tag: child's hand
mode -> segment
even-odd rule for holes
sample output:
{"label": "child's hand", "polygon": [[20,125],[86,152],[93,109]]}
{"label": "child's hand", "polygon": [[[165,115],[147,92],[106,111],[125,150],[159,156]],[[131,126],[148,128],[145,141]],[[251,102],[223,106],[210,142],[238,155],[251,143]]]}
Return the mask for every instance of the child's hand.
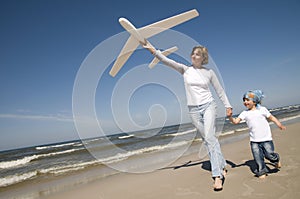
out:
{"label": "child's hand", "polygon": [[226,112],[227,117],[232,117],[232,108],[228,108],[227,107]]}
{"label": "child's hand", "polygon": [[281,130],[286,130],[286,127],[284,125],[280,125],[279,128]]}

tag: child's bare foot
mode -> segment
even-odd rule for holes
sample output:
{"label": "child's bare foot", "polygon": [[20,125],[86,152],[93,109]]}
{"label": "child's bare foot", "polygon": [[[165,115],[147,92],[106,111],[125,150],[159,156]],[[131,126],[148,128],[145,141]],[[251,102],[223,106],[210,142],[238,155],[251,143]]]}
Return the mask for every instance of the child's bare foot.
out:
{"label": "child's bare foot", "polygon": [[282,166],[280,161],[276,163],[275,164],[275,168],[279,169],[280,167],[281,169],[281,165]]}
{"label": "child's bare foot", "polygon": [[257,178],[261,179],[265,179],[267,175],[265,174],[262,175]]}
{"label": "child's bare foot", "polygon": [[223,188],[223,180],[219,177],[215,177],[214,186],[213,184],[214,191],[221,191]]}

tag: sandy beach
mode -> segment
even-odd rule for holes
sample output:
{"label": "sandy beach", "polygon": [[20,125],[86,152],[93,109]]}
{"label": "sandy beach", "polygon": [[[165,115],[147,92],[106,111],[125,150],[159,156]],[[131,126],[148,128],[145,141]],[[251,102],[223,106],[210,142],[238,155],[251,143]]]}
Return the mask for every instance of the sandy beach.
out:
{"label": "sandy beach", "polygon": [[300,194],[299,167],[300,159],[299,155],[300,149],[298,145],[300,141],[299,128],[300,130],[300,123],[287,125],[287,131],[281,131],[276,128],[272,129],[275,151],[279,153],[281,157],[282,167],[279,171],[272,164],[267,162],[270,172],[266,179],[262,180],[255,177],[252,171],[255,166],[250,149],[248,137],[239,141],[222,145],[223,152],[228,164],[227,166],[228,172],[224,184],[224,189],[220,192],[213,191],[212,186],[213,182],[210,172],[210,165],[207,158],[203,160],[199,161],[198,154],[193,154],[180,159],[170,166],[150,173],[138,174],[123,173],[83,185],[77,186],[73,189],[68,190],[50,195],[48,199],[76,198],[101,199],[114,199],[121,198],[125,199],[140,198],[168,198],[172,199],[187,198],[191,199],[196,198],[278,198],[285,199],[299,198]]}

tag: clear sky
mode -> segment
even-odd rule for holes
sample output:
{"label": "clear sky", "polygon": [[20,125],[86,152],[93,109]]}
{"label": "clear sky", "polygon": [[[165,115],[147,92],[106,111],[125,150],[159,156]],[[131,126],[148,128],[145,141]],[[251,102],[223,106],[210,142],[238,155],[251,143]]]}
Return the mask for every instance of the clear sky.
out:
{"label": "clear sky", "polygon": [[[263,104],[270,108],[300,103],[299,87],[300,83],[300,38],[300,2],[296,0],[188,0],[182,1],[166,0],[134,1],[112,0],[108,1],[80,0],[0,0],[0,136],[0,150],[78,139],[83,136],[76,131],[73,119],[72,102],[73,89],[81,67],[104,41],[121,40],[117,43],[107,46],[106,51],[116,55],[125,42],[123,35],[128,36],[118,22],[119,17],[125,17],[138,27],[196,8],[201,15],[172,29],[208,48],[220,74],[235,114],[239,113],[243,108],[241,97],[247,89],[261,89],[267,94]],[[113,115],[118,117],[118,123],[128,123],[128,119],[122,111],[129,111],[136,125],[147,126],[149,122],[148,110],[151,106],[157,123],[166,120],[166,124],[176,123],[181,116],[182,121],[190,120],[185,111],[179,115],[176,99],[185,103],[182,78],[176,72],[158,65],[154,74],[146,67],[134,67],[152,61],[149,53],[140,49],[130,59],[115,79],[108,76],[109,66],[103,73],[95,91],[95,110],[99,122],[106,134],[119,132],[116,126]],[[158,81],[165,81],[164,85],[177,88],[176,95],[162,86],[148,85],[131,88],[129,81],[150,83],[152,77]],[[98,60],[105,60],[106,52],[98,55]],[[126,98],[132,90],[133,98]],[[118,86],[119,90],[114,87],[118,83],[123,86]],[[174,39],[174,45],[181,42]],[[128,105],[128,109],[124,109],[123,104]],[[85,98],[85,93],[79,97]],[[121,78],[126,76],[126,81]]]}

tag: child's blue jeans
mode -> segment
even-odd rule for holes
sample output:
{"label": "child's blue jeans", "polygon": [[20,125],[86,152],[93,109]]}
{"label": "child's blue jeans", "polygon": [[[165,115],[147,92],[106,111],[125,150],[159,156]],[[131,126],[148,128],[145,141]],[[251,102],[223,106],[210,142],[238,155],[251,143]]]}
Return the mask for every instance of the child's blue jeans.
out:
{"label": "child's blue jeans", "polygon": [[272,139],[271,141],[257,142],[250,142],[251,148],[252,153],[255,161],[257,165],[257,169],[255,171],[256,175],[259,176],[266,174],[268,171],[268,170],[264,161],[264,157],[265,158],[270,161],[270,162],[275,163],[279,162],[279,154],[274,152],[274,145]]}

